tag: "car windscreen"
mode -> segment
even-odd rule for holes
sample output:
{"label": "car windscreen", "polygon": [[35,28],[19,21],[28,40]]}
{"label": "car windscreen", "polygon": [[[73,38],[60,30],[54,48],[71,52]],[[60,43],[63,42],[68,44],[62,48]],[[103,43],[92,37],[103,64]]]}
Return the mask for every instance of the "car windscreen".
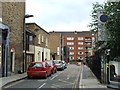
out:
{"label": "car windscreen", "polygon": [[33,63],[28,66],[30,67],[43,67],[42,64],[43,63]]}
{"label": "car windscreen", "polygon": [[60,64],[62,62],[60,61],[54,61],[55,64]]}
{"label": "car windscreen", "polygon": [[51,66],[53,65],[52,61],[48,61],[47,63]]}

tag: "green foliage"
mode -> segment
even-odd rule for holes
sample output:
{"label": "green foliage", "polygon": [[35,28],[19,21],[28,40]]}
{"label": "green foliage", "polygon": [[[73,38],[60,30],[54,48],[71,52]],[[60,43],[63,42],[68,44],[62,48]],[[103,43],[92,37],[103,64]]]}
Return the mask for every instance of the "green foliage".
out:
{"label": "green foliage", "polygon": [[106,30],[110,33],[109,34],[110,37],[108,41],[109,45],[110,50],[111,48],[111,53],[112,57],[115,57],[120,56],[120,2],[108,2],[110,3],[106,3],[104,6],[104,8],[108,17],[108,19],[105,25],[106,26]]}
{"label": "green foliage", "polygon": [[97,31],[98,26],[97,15],[97,11],[100,9],[104,11],[108,17],[108,19],[106,23],[105,24],[105,28],[107,33],[109,37],[108,38],[107,44],[108,42],[108,44],[106,48],[110,48],[111,49],[110,53],[113,58],[116,57],[120,56],[120,1],[118,2],[108,2],[103,5],[101,5],[98,3],[93,4],[93,8],[91,18],[92,16],[92,21],[89,26],[91,29],[91,31]]}
{"label": "green foliage", "polygon": [[93,8],[91,18],[92,16],[92,21],[91,19],[92,22],[87,26],[91,28],[89,29],[94,32],[95,31],[97,31],[98,27],[98,18],[97,14],[98,10],[102,10],[103,9],[103,5],[102,5],[97,2],[93,4]]}

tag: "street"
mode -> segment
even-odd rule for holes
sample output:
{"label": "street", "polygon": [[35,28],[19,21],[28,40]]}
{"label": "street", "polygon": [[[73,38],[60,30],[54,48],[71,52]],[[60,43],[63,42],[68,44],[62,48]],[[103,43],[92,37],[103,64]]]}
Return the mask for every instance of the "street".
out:
{"label": "street", "polygon": [[56,71],[58,72],[50,76],[46,79],[40,78],[36,78],[30,79],[26,78],[17,82],[15,82],[4,87],[3,90],[10,89],[17,89],[21,88],[19,89],[23,88],[27,89],[38,90],[43,88],[43,89],[47,88],[60,89],[69,88],[73,90],[77,88],[79,88],[79,83],[80,75],[82,67],[80,66],[69,64],[71,65],[68,65],[67,69],[66,69],[62,71]]}

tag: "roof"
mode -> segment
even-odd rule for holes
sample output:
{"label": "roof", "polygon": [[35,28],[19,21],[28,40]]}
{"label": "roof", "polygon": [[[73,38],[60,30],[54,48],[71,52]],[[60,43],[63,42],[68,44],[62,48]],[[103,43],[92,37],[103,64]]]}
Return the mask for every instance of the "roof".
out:
{"label": "roof", "polygon": [[0,29],[9,29],[9,27],[1,22],[0,23]]}
{"label": "roof", "polygon": [[42,30],[49,34],[47,31],[42,28],[37,24],[34,22],[32,23],[26,23],[26,25],[32,25],[33,24],[37,26]]}
{"label": "roof", "polygon": [[25,29],[26,31],[33,35],[35,35],[35,33],[28,29]]}
{"label": "roof", "polygon": [[91,35],[93,33],[90,31],[53,31],[48,33],[59,33],[63,35]]}

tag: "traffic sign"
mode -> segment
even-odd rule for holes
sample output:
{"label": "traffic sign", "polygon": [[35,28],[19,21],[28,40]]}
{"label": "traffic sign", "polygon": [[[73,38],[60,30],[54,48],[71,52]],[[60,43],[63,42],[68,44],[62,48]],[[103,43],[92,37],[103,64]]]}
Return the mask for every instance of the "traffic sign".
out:
{"label": "traffic sign", "polygon": [[99,20],[104,23],[107,21],[107,15],[103,14],[102,13],[99,17]]}

